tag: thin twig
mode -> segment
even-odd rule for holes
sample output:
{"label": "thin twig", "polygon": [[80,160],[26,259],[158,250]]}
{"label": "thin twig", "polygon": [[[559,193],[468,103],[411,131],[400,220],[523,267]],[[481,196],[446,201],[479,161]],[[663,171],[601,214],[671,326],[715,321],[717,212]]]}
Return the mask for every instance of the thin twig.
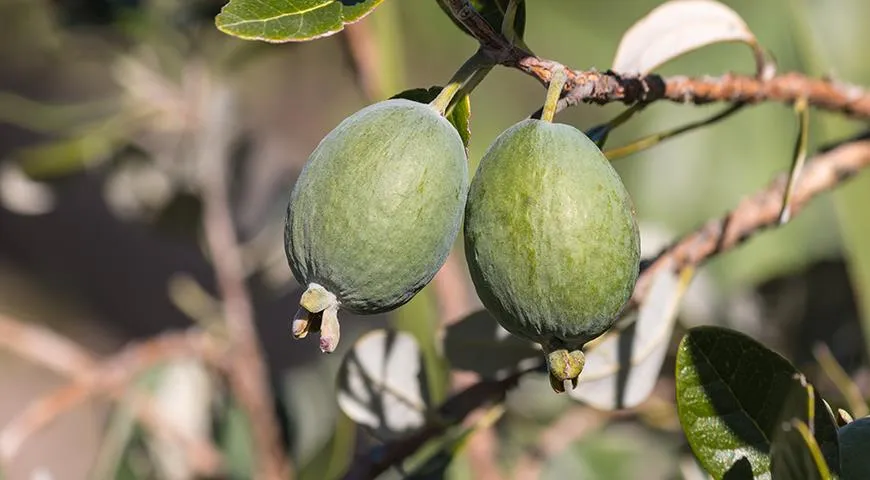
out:
{"label": "thin twig", "polygon": [[[632,306],[640,305],[645,298],[657,270],[665,265],[668,259],[674,260],[674,268],[690,265],[698,265],[713,256],[736,247],[758,232],[777,225],[784,191],[788,177],[787,173],[782,173],[765,189],[745,199],[733,210],[721,218],[712,220],[696,231],[684,237],[665,250],[643,269],[635,288],[631,301]],[[837,186],[870,165],[870,136],[866,135],[858,140],[840,145],[809,160],[802,175],[795,186],[792,198],[792,216],[796,215],[812,198]]]}
{"label": "thin twig", "polygon": [[502,401],[507,392],[514,387],[522,376],[531,371],[537,371],[544,366],[542,362],[538,367],[518,372],[502,380],[483,380],[449,398],[437,411],[438,420],[429,422],[416,432],[405,438],[392,442],[377,450],[376,455],[371,454],[359,457],[344,478],[350,480],[372,479],[396,465],[413,454],[428,441],[443,434],[451,427],[459,424],[473,412],[486,404]]}
{"label": "thin twig", "polygon": [[46,328],[31,324],[26,324],[7,316],[0,314],[0,349],[5,349],[33,363],[75,379],[81,378],[96,367],[97,361],[94,356],[78,345]]}
{"label": "thin twig", "polygon": [[[565,92],[558,109],[581,103],[598,103],[622,102],[626,104],[645,103],[662,100],[680,103],[703,104],[714,102],[743,103],[751,104],[770,101],[792,104],[803,96],[811,106],[858,118],[870,118],[870,92],[860,87],[830,80],[809,78],[799,73],[789,73],[768,78],[730,74],[719,77],[692,78],[683,76],[664,78],[658,75],[637,75],[614,72],[586,71],[569,69]],[[492,29],[482,16],[472,8],[467,0],[444,0],[452,15],[474,35],[490,58],[502,65],[515,68],[535,78],[544,85],[548,84],[554,70],[561,66],[559,62],[540,58],[510,42]]]}
{"label": "thin twig", "polygon": [[[32,403],[0,431],[0,463],[7,464],[11,461],[29,437],[58,417],[96,396],[120,397],[138,375],[152,367],[165,362],[185,358],[197,358],[211,365],[221,365],[222,352],[209,337],[196,330],[186,332],[162,335],[143,343],[130,345],[119,353],[106,359],[87,370],[77,370],[72,383],[54,391]],[[145,396],[139,396],[135,412],[146,427],[181,442],[190,457],[192,466],[202,473],[214,473],[220,464],[220,455],[214,447],[209,444],[185,437],[175,433],[171,425],[161,421],[148,407],[149,403]],[[32,354],[26,358],[35,358]]]}
{"label": "thin twig", "polygon": [[204,209],[203,218],[204,235],[214,268],[219,290],[221,294],[230,342],[230,354],[233,360],[227,373],[230,386],[250,421],[255,459],[255,478],[266,480],[292,479],[292,471],[289,459],[282,444],[266,367],[256,330],[252,302],[245,283],[246,273],[230,208],[228,171],[233,131],[234,106],[231,90],[210,80],[202,73],[200,109],[201,124],[196,140],[196,153],[202,173],[201,184]]}

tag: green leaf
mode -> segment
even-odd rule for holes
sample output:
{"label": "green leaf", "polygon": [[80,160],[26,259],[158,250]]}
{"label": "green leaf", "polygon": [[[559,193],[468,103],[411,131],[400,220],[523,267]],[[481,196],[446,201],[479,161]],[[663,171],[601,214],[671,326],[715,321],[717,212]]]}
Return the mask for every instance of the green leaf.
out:
{"label": "green leaf", "polygon": [[[471,132],[470,128],[471,110],[470,99],[467,94],[456,102],[451,111],[448,111],[446,118],[456,128],[462,139],[467,151],[469,145]],[[395,95],[390,98],[402,98],[422,103],[429,103],[435,99],[441,91],[443,87],[439,86],[435,86],[428,88],[418,88],[407,90]]]}
{"label": "green leaf", "polygon": [[[480,13],[491,27],[497,32],[501,32],[504,19],[510,0],[471,0],[470,2],[474,9]],[[517,39],[520,43],[524,35],[526,18],[526,13],[525,2],[520,2],[517,6],[514,23],[514,31],[517,35]],[[471,35],[468,29],[453,17],[453,16],[443,0],[438,0],[438,4],[457,26],[467,34]]]}
{"label": "green leaf", "polygon": [[[783,357],[742,333],[720,327],[704,326],[691,329],[683,338],[678,349],[676,364],[676,388],[679,419],[690,446],[704,468],[716,479],[722,478],[738,459],[745,456],[751,464],[755,478],[770,479],[770,459],[771,443],[780,425],[780,413],[789,401],[789,396],[797,381],[795,367]],[[822,438],[827,438],[831,417],[824,415],[816,415],[814,427]]]}
{"label": "green leaf", "polygon": [[540,359],[544,356],[534,343],[522,340],[502,329],[495,319],[485,310],[480,310],[469,315],[460,321],[448,327],[444,341],[445,354],[454,369],[473,371],[485,378],[495,378],[514,369],[522,362],[529,359]]}
{"label": "green leaf", "polygon": [[215,22],[218,29],[227,34],[248,40],[258,40],[275,43],[307,41],[328,36],[343,30],[344,25],[358,21],[377,7],[383,0],[231,0],[222,9]]}

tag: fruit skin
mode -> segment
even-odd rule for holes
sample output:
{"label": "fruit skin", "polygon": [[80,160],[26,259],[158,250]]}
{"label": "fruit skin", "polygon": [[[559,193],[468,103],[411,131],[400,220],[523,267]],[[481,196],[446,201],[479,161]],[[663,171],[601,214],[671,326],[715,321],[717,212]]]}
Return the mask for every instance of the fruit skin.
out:
{"label": "fruit skin", "polygon": [[841,480],[862,480],[870,478],[870,417],[862,417],[838,429],[838,437],[840,449],[841,475]]}
{"label": "fruit skin", "polygon": [[319,284],[335,296],[342,308],[361,314],[373,314],[391,310],[405,303],[430,281],[444,262],[460,228],[468,185],[467,159],[461,138],[453,126],[429,105],[402,99],[392,99],[368,106],[347,118],[325,137],[311,155],[292,191],[285,223],[285,250],[294,276],[302,285]]}
{"label": "fruit skin", "polygon": [[471,183],[465,216],[465,236],[466,256],[475,287],[484,305],[508,332],[541,344],[548,358],[551,374],[558,364],[563,376],[575,382],[583,365],[582,345],[599,336],[612,326],[631,295],[639,272],[639,234],[631,200],[618,175],[596,145],[581,132],[570,126],[528,118],[500,134],[485,154]]}

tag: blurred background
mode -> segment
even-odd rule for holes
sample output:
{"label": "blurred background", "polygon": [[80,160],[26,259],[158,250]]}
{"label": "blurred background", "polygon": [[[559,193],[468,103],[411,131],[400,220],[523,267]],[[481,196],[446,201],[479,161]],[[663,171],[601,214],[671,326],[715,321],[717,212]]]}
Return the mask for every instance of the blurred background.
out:
{"label": "blurred background", "polygon": [[[316,340],[293,341],[288,326],[301,292],[287,266],[282,244],[284,208],[296,175],[319,140],[343,118],[367,104],[407,89],[443,84],[476,47],[431,1],[390,0],[346,32],[313,42],[277,45],[241,41],[218,32],[212,21],[224,2],[211,0],[0,0],[0,317],[46,327],[103,356],[117,351],[129,342],[196,325],[207,328],[220,320],[214,275],[202,242],[199,176],[214,154],[232,159],[231,209],[242,245],[245,269],[287,446],[301,478],[339,478],[355,453],[378,443],[341,413],[335,401],[335,376],[344,351],[364,332],[388,325],[413,333],[430,359],[438,357],[437,332],[479,307],[460,254],[409,304],[390,314],[366,318],[343,317],[342,345],[336,355],[320,355]],[[709,262],[695,281],[679,318],[681,327],[715,323],[744,331],[796,362],[835,404],[844,400],[819,371],[812,349],[822,341],[867,396],[870,385],[863,325],[870,326],[870,180],[867,173],[814,202],[793,221]],[[477,436],[449,468],[449,478],[690,478],[686,447],[673,411],[672,363],[667,361],[654,396],[640,408],[614,417],[551,393],[545,379],[529,377],[508,398],[507,410],[495,427]],[[789,166],[797,125],[791,108],[770,103],[749,108],[725,121],[615,162],[634,198],[642,224],[644,253],[651,256],[679,236],[724,213]],[[190,467],[165,445],[141,431],[117,403],[99,399],[78,406],[29,436],[1,473],[6,479],[192,478]],[[795,71],[870,86],[870,65],[861,46],[870,44],[870,3],[863,0],[723,1],[737,11],[776,60],[780,71]],[[623,32],[660,2],[651,0],[573,2],[529,2],[525,41],[537,54],[582,69],[608,69]],[[238,411],[211,372],[195,362],[165,364],[137,382],[182,429],[213,439],[228,459],[227,477],[250,477],[250,441]],[[470,159],[473,168],[496,134],[537,110],[545,92],[535,80],[511,69],[496,68],[472,95]],[[0,351],[0,429],[37,398],[65,384],[68,379],[13,352]],[[728,71],[752,74],[752,52],[741,44],[708,47],[664,66],[662,75],[720,75]],[[609,141],[610,147],[712,114],[723,105],[692,107],[658,102],[618,130]],[[860,124],[814,110],[810,132],[811,150],[859,132]],[[584,130],[615,116],[624,106],[575,106],[558,118]],[[437,370],[445,394],[475,378],[443,367]],[[630,452],[632,461],[610,461]],[[221,131],[209,130],[221,115]]]}

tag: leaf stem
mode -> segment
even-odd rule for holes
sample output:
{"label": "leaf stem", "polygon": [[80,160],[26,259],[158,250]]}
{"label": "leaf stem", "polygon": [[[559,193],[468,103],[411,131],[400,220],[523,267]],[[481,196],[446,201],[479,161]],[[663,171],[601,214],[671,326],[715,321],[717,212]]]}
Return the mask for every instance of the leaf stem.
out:
{"label": "leaf stem", "polygon": [[[463,88],[467,84],[471,85],[480,70],[485,70],[484,76],[492,68],[493,63],[482,50],[478,50],[475,54],[470,57],[466,61],[457,71],[435,99],[429,104],[434,108],[442,115],[445,115],[452,101]],[[476,86],[483,78],[481,77],[476,79],[472,87]],[[471,90],[466,89],[466,95]]]}
{"label": "leaf stem", "polygon": [[567,80],[567,73],[564,66],[559,65],[553,69],[550,80],[544,107],[542,112],[541,119],[548,122],[552,122],[560,96]]}

